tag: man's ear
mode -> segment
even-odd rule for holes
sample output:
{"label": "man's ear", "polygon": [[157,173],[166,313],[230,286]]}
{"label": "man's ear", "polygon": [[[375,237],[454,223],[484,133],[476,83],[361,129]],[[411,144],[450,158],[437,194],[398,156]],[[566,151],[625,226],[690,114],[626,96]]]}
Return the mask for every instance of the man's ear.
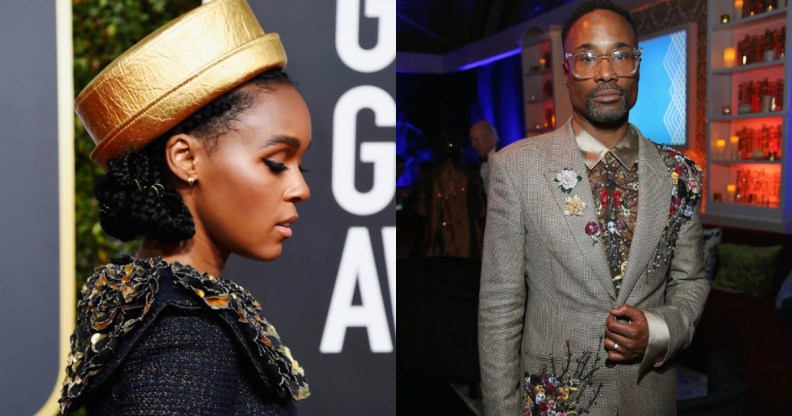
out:
{"label": "man's ear", "polygon": [[165,147],[165,154],[166,164],[175,177],[184,182],[190,184],[196,180],[196,163],[200,144],[198,139],[188,134],[181,133],[170,137],[167,141]]}
{"label": "man's ear", "polygon": [[564,79],[563,77],[565,87],[569,88],[568,82],[569,74],[568,62],[569,61],[565,60],[562,63],[562,67],[564,71]]}

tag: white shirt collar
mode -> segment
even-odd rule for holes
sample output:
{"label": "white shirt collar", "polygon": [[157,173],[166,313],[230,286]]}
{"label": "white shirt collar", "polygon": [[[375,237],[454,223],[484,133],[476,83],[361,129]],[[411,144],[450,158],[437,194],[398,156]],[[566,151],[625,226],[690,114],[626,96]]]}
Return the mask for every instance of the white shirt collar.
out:
{"label": "white shirt collar", "polygon": [[628,129],[626,134],[613,148],[609,149],[584,129],[578,125],[578,131],[575,136],[576,141],[583,157],[586,165],[589,169],[593,169],[605,155],[609,151],[626,167],[629,169],[637,162],[639,157],[638,150],[638,140],[632,125],[628,125]]}

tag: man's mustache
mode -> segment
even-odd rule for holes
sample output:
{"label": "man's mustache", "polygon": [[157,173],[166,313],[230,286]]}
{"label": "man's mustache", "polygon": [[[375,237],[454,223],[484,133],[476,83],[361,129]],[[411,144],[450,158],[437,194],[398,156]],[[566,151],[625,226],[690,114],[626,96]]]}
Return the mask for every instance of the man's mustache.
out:
{"label": "man's mustache", "polygon": [[607,90],[613,90],[618,92],[622,96],[626,96],[626,91],[620,87],[615,83],[605,83],[597,85],[594,89],[590,90],[587,94],[587,99],[591,99],[594,98],[594,95],[600,92]]}

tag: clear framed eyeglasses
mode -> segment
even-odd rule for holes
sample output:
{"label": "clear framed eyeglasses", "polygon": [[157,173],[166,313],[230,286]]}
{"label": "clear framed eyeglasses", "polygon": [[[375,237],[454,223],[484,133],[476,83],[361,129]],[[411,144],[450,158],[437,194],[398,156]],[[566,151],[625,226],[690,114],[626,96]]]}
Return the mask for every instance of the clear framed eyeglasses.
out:
{"label": "clear framed eyeglasses", "polygon": [[564,54],[565,59],[572,74],[576,79],[583,80],[594,78],[598,70],[599,65],[604,58],[609,62],[611,71],[618,76],[627,77],[635,75],[639,67],[642,53],[642,48],[623,48],[617,49],[607,54],[599,54],[590,50]]}

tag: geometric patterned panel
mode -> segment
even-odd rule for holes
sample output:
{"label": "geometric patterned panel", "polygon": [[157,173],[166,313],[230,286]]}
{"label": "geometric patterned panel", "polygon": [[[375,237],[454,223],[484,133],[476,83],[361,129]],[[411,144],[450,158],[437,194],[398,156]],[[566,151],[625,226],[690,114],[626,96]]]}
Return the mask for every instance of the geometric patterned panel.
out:
{"label": "geometric patterned panel", "polygon": [[671,42],[663,59],[663,67],[667,73],[671,83],[669,88],[670,102],[663,117],[663,123],[670,135],[672,145],[683,145],[686,141],[686,125],[687,121],[686,102],[686,94],[687,90],[686,81],[686,73],[687,69],[686,56],[686,31],[680,31],[671,34]]}

